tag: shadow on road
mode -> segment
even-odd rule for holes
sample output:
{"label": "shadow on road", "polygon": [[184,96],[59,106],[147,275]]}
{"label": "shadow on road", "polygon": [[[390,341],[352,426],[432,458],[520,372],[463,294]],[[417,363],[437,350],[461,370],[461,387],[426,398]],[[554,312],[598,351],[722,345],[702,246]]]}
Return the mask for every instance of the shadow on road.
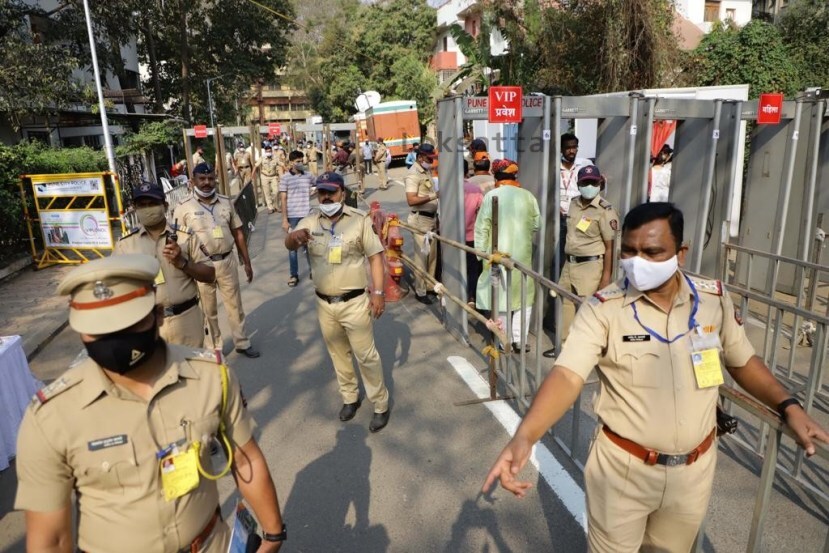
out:
{"label": "shadow on road", "polygon": [[[476,498],[467,500],[463,505],[460,513],[452,529],[452,537],[445,549],[445,553],[455,553],[461,551],[469,550],[466,540],[467,534],[473,529],[481,529],[489,536],[494,544],[494,551],[500,553],[509,553],[513,551],[506,542],[505,538],[498,525],[498,517],[493,509],[481,503],[482,498],[489,506],[493,503],[492,499],[479,493]],[[482,550],[486,552],[490,551],[489,544]]]}
{"label": "shadow on road", "polygon": [[[296,550],[354,552],[363,551],[386,552],[391,542],[383,525],[372,525],[369,519],[371,486],[369,481],[372,459],[372,450],[366,445],[367,431],[362,426],[348,425],[338,431],[336,444],[332,450],[310,463],[298,473],[284,510],[286,520],[293,521],[292,540]],[[348,516],[353,509],[353,517]]]}

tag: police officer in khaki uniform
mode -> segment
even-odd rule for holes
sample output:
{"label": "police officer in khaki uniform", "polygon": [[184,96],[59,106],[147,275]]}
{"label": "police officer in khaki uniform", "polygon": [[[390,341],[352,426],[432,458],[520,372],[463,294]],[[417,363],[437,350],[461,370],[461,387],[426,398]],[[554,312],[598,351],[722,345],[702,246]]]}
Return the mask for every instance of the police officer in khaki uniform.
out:
{"label": "police officer in khaki uniform", "polygon": [[309,141],[307,144],[305,151],[305,154],[307,158],[307,162],[310,173],[316,177],[318,174],[318,163],[319,151],[315,144]]}
{"label": "police officer in khaki uniform", "polygon": [[192,166],[194,167],[201,163],[205,163],[204,152],[204,148],[201,144],[196,147],[196,150],[192,156]]}
{"label": "police officer in khaki uniform", "polygon": [[155,279],[157,299],[163,307],[165,320],[160,329],[161,337],[169,343],[201,348],[204,341],[204,317],[199,304],[197,281],[212,283],[215,279],[214,267],[206,263],[209,259],[198,237],[191,232],[169,225],[166,219],[167,204],[163,190],[154,183],[144,183],[133,191],[134,206],[140,225],[131,233],[123,237],[115,244],[113,255],[130,254],[146,254],[155,257],[161,265]]}
{"label": "police officer in khaki uniform", "polygon": [[[613,245],[618,229],[618,216],[611,204],[599,196],[599,192],[603,187],[603,178],[596,166],[589,165],[580,169],[577,183],[580,195],[571,200],[567,217],[567,230],[565,250],[565,262],[559,282],[562,287],[581,297],[587,297],[611,283],[613,263]],[[572,302],[565,300],[563,304],[563,318],[562,339],[566,339],[576,309]]]}
{"label": "police officer in khaki uniform", "polygon": [[[429,144],[423,144],[416,151],[416,159],[405,178],[405,189],[407,202],[412,211],[408,218],[408,224],[423,232],[434,232],[437,226],[438,204],[439,194],[432,179],[432,166],[437,155],[433,145]],[[415,234],[414,239],[415,261],[418,267],[429,275],[435,276],[437,255],[437,240],[431,239],[427,255],[423,251],[425,235]],[[428,295],[426,280],[415,274],[415,300],[425,304],[430,304],[433,300]]]}
{"label": "police officer in khaki uniform", "polygon": [[253,180],[256,180],[257,171],[259,171],[260,181],[260,195],[264,197],[268,210],[269,214],[281,210],[274,207],[273,195],[278,190],[279,178],[279,163],[273,154],[272,146],[267,142],[263,150],[263,156],[256,163],[253,170]]}
{"label": "police officer in khaki uniform", "polygon": [[[322,335],[333,363],[344,404],[339,414],[340,421],[352,420],[361,403],[357,378],[352,363],[352,353],[356,357],[368,399],[374,404],[374,414],[369,426],[370,432],[377,432],[387,425],[389,418],[389,393],[385,385],[380,357],[375,345],[371,317],[380,318],[385,308],[383,287],[384,277],[383,247],[373,229],[371,218],[363,212],[343,205],[345,184],[340,174],[329,172],[319,176],[316,183],[320,203],[319,210],[302,219],[295,230],[286,236],[285,245],[291,251],[307,245],[310,257],[317,297],[317,309]],[[366,257],[369,263],[372,284],[367,294]]]}
{"label": "police officer in khaki uniform", "polygon": [[379,188],[382,190],[388,189],[388,181],[386,168],[387,148],[384,142],[383,138],[377,138],[377,146],[374,152],[373,160],[377,168],[379,184]]}
{"label": "police officer in khaki uniform", "polygon": [[578,311],[569,337],[553,369],[543,383],[521,425],[490,471],[483,488],[487,490],[499,478],[504,488],[522,497],[531,484],[516,480],[517,472],[526,464],[533,443],[566,412],[578,396],[589,374],[598,364],[600,391],[594,407],[601,423],[585,467],[589,549],[593,552],[689,552],[708,507],[717,456],[715,433],[718,386],[723,382],[722,363],[739,386],[782,415],[809,456],[816,452],[812,439],[829,442],[829,435],[810,418],[755,354],[730,299],[719,281],[690,278],[677,268],[684,263],[687,247],[682,245],[683,214],[670,203],[646,203],[631,210],[624,220],[620,263],[627,277],[594,294]]}
{"label": "police officer in khaki uniform", "polygon": [[[199,466],[210,475],[223,469],[211,465],[210,446],[218,442],[234,461],[223,468],[233,472],[242,497],[250,504],[269,541],[257,551],[277,551],[286,536],[275,489],[266,461],[253,435],[255,424],[247,411],[235,372],[219,365],[211,354],[159,340],[159,327],[165,325],[152,284],[160,268],[157,259],[146,255],[120,255],[88,262],[69,273],[58,286],[58,293],[70,296],[69,325],[80,334],[89,357],[36,394],[27,410],[18,435],[16,508],[26,512],[27,551],[74,551],[73,532],[79,549],[89,553],[122,552],[198,552],[221,553],[227,552],[230,530],[222,520],[216,481],[200,475]],[[77,533],[72,522],[73,504],[77,507]]]}
{"label": "police officer in khaki uniform", "polygon": [[240,182],[240,189],[247,185],[251,181],[251,177],[253,164],[250,153],[245,150],[244,142],[238,140],[237,144],[237,148],[233,155],[233,160],[232,158],[234,172],[238,175]]}
{"label": "police officer in khaki uniform", "polygon": [[253,278],[253,272],[242,228],[242,222],[229,198],[216,193],[214,168],[202,163],[194,169],[194,194],[175,208],[174,218],[197,235],[206,248],[215,268],[216,283],[198,283],[202,305],[208,324],[210,340],[205,340],[205,347],[223,348],[218,320],[217,287],[221,294],[228,316],[236,351],[250,358],[257,358],[260,354],[252,346],[245,330],[245,315],[242,303],[237,261],[233,251],[234,242],[241,255],[248,284]]}

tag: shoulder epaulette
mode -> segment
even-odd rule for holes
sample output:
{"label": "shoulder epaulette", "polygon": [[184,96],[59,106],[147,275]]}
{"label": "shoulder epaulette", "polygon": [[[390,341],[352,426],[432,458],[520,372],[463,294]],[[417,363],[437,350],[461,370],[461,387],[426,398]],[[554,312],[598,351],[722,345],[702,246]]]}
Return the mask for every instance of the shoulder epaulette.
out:
{"label": "shoulder epaulette", "polygon": [[707,293],[719,296],[723,296],[723,289],[722,282],[719,280],[699,278],[689,276],[689,278],[698,291]]}
{"label": "shoulder epaulette", "polygon": [[603,198],[600,198],[600,202],[599,203],[600,207],[605,208],[603,209],[609,210],[613,208],[611,203]]}
{"label": "shoulder epaulette", "polygon": [[350,213],[357,216],[363,217],[367,217],[369,216],[368,212],[364,211],[360,209],[348,206],[346,206]]}
{"label": "shoulder epaulette", "polygon": [[64,375],[38,391],[32,398],[32,403],[35,407],[39,407],[77,384],[81,381],[81,378]]}
{"label": "shoulder epaulette", "polygon": [[596,292],[593,296],[599,303],[603,303],[609,300],[623,297],[625,293],[625,289],[620,285],[622,281],[617,281]]}
{"label": "shoulder epaulette", "polygon": [[191,235],[192,231],[188,229],[188,227],[182,225],[177,228],[177,232],[182,233],[187,235]]}
{"label": "shoulder epaulette", "polygon": [[193,349],[190,351],[185,353],[184,357],[188,360],[194,360],[207,362],[211,362],[215,364],[219,364],[219,361],[217,360],[215,352],[210,350],[204,349]]}
{"label": "shoulder epaulette", "polygon": [[140,227],[136,227],[132,229],[127,233],[119,238],[119,242],[139,232],[140,231]]}

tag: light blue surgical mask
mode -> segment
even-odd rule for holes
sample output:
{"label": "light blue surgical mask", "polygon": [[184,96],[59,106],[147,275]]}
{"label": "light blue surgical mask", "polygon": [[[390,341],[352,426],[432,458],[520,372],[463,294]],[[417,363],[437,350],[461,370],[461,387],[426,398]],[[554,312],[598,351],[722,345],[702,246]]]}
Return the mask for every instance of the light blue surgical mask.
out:
{"label": "light blue surgical mask", "polygon": [[585,186],[579,186],[579,191],[582,197],[588,200],[594,199],[599,193],[600,187],[596,185],[587,185]]}

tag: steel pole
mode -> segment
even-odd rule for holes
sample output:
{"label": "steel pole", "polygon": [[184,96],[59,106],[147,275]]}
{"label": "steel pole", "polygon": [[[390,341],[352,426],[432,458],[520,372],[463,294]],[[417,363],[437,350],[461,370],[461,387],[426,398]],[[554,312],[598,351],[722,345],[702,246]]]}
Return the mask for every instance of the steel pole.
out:
{"label": "steel pole", "polygon": [[208,96],[208,106],[209,110],[210,124],[211,128],[215,127],[214,121],[213,106],[212,102],[211,85],[211,79],[206,79]]}
{"label": "steel pole", "polygon": [[112,142],[110,135],[99,68],[88,0],[83,0],[84,9],[89,41],[93,71],[99,103],[99,108],[103,132],[106,154],[110,173],[117,174]]}

